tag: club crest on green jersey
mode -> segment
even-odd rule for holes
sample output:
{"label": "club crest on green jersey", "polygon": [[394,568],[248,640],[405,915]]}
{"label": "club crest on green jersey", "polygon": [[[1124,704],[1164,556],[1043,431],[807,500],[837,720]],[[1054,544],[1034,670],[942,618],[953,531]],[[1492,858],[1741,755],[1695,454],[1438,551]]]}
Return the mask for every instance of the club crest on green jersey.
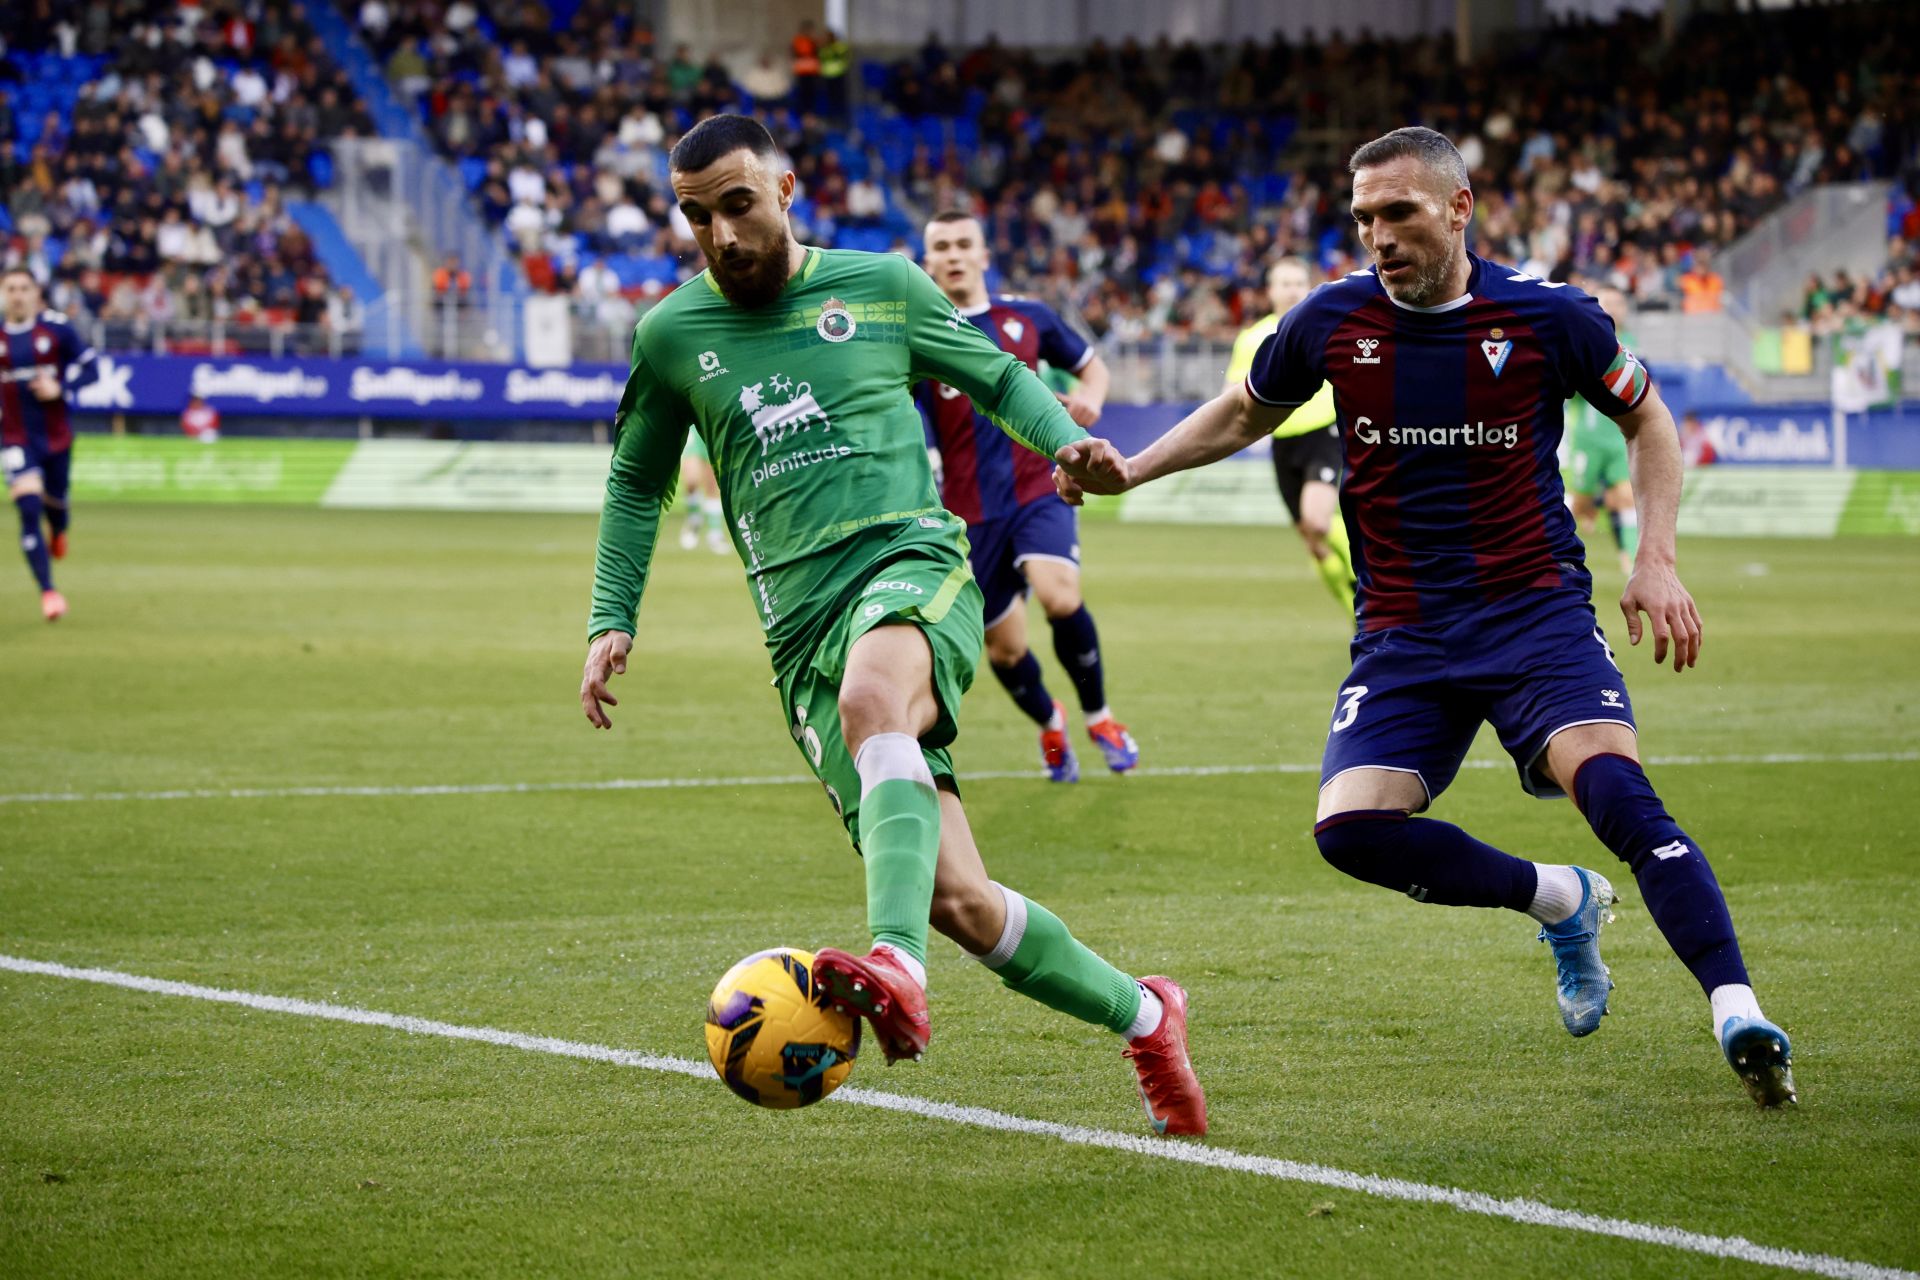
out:
{"label": "club crest on green jersey", "polygon": [[845,303],[837,298],[829,298],[824,304],[816,326],[817,333],[823,340],[834,343],[847,341],[855,335],[856,324]]}

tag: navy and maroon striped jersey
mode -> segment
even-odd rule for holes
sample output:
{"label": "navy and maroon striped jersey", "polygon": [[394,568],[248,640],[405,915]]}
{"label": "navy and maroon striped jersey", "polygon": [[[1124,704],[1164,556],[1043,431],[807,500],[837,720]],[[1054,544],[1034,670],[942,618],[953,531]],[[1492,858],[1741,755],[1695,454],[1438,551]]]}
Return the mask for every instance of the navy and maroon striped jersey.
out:
{"label": "navy and maroon striped jersey", "polygon": [[[942,501],[947,509],[970,524],[1010,517],[1023,504],[1055,493],[1052,461],[1016,444],[987,417],[977,412],[966,396],[950,386],[930,380],[921,384],[916,393],[929,425],[931,443],[940,451],[943,474]],[[1054,367],[1077,373],[1094,357],[1093,348],[1045,305],[1025,298],[994,295],[985,306],[963,314],[997,344],[1033,369],[1042,358]]]}
{"label": "navy and maroon striped jersey", "polygon": [[61,312],[45,311],[21,326],[5,325],[0,342],[0,445],[26,448],[33,454],[58,453],[72,446],[71,416],[66,395],[44,402],[34,395],[29,385],[42,369],[50,369],[67,393],[86,385],[97,376],[95,353]]}
{"label": "navy and maroon striped jersey", "polygon": [[1473,255],[1467,294],[1451,303],[1420,310],[1393,301],[1371,268],[1321,286],[1294,308],[1258,351],[1246,386],[1255,399],[1274,405],[1304,404],[1325,380],[1332,383],[1346,458],[1340,505],[1353,542],[1362,631],[1449,620],[1491,599],[1531,589],[1586,585],[1582,545],[1565,502],[1557,457],[1565,400],[1577,391],[1601,412],[1615,417],[1640,404],[1650,390],[1645,368],[1618,340],[1611,320],[1592,297],[1571,286],[1553,284]]}

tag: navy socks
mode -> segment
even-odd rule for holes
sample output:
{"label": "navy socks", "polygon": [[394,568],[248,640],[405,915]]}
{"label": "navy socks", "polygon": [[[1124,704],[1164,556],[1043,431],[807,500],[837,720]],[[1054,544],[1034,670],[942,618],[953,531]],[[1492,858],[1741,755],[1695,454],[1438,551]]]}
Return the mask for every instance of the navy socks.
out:
{"label": "navy socks", "polygon": [[1315,838],[1324,858],[1334,867],[1358,879],[1402,892],[1419,901],[1448,906],[1502,907],[1525,913],[1533,902],[1539,878],[1533,864],[1480,842],[1456,826],[1436,820],[1411,817],[1400,810],[1357,810],[1332,816],[1315,827]]}
{"label": "navy socks", "polygon": [[43,503],[39,494],[26,494],[13,498],[19,513],[21,529],[20,545],[41,591],[53,590],[50,559],[46,540],[42,534]]}
{"label": "navy socks", "polygon": [[1081,709],[1085,712],[1097,712],[1106,707],[1103,675],[1097,630],[1091,614],[1083,604],[1074,614],[1050,620],[1056,656],[1069,675],[1078,692]]}
{"label": "navy socks", "polygon": [[1696,843],[1668,815],[1639,764],[1623,755],[1603,754],[1592,757],[1578,769],[1571,788],[1576,804],[1602,842],[1631,868],[1651,916],[1673,950],[1709,994],[1723,984],[1747,985],[1749,981],[1732,925],[1730,912],[1713,872]]}
{"label": "navy socks", "polygon": [[993,672],[1022,711],[1044,728],[1050,722],[1054,701],[1045,686],[1039,662],[1029,649],[1016,664],[1009,666],[992,665]]}

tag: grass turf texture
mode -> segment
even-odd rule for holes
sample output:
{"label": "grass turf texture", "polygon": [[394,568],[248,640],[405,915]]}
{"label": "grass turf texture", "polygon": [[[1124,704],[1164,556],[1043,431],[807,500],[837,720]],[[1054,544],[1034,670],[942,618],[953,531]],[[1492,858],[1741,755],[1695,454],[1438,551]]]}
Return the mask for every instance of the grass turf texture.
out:
{"label": "grass turf texture", "polygon": [[[1576,1043],[1559,1029],[1547,952],[1520,917],[1418,906],[1325,868],[1308,837],[1315,779],[1299,775],[971,782],[965,796],[991,871],[1055,910],[1119,965],[1177,975],[1194,994],[1194,1047],[1219,1145],[1897,1266],[1920,1267],[1911,1189],[1920,1161],[1920,1089],[1906,1007],[1920,980],[1913,935],[1920,764],[1655,766],[1655,783],[1719,868],[1767,1010],[1793,1033],[1804,1106],[1789,1115],[1756,1113],[1707,1036],[1704,1001],[1572,807],[1526,799],[1506,768],[1465,771],[1435,812],[1507,848],[1605,868],[1628,898],[1603,942],[1620,986],[1600,1034]],[[784,1116],[751,1109],[711,1082],[0,972],[0,1275],[773,1273],[1048,1274],[1744,1275],[1748,1267],[1668,1250],[831,1104]],[[575,704],[594,526],[587,518],[88,507],[60,575],[75,612],[55,628],[38,622],[22,570],[0,621],[0,789],[6,793],[795,774],[803,771],[770,688],[750,605],[733,561],[663,549],[611,735],[591,733]],[[860,869],[814,784],[735,789],[422,797],[237,799],[0,805],[0,952],[700,1058],[702,1002],[719,972],[749,950],[864,941]],[[1692,542],[1682,566],[1708,620],[1703,667],[1678,677],[1625,646],[1612,571],[1601,568],[1601,620],[1623,658],[1651,756],[1903,751],[1915,744],[1918,543]],[[1088,526],[1088,597],[1100,620],[1114,704],[1155,766],[1314,760],[1345,660],[1342,625],[1286,530]],[[1016,998],[940,942],[931,959],[935,1041],[925,1063],[886,1071],[872,1054],[853,1082],[1069,1123],[1138,1131],[1143,1123],[1117,1040]],[[957,757],[963,771],[1035,767],[1032,731],[988,677],[968,699]]]}

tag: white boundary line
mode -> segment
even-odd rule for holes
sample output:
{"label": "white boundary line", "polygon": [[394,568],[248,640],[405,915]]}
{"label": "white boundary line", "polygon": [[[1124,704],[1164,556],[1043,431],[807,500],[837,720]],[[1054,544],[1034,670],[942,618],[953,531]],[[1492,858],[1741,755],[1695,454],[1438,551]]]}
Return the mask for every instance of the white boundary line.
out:
{"label": "white boundary line", "polygon": [[[764,787],[816,783],[810,774],[773,775],[372,786],[306,786],[0,794],[0,805],[230,799],[434,797],[503,794]],[[1687,755],[1647,757],[1647,764],[1656,767],[1821,764],[1871,764],[1920,762],[1920,751]],[[1318,762],[1271,762],[1265,763],[1148,767],[1134,769],[1127,777],[1184,778],[1241,775],[1319,774]],[[958,775],[963,782],[995,780],[1042,781],[1045,776],[1037,770],[966,771]],[[1479,759],[1464,761],[1462,770],[1511,769],[1509,760]]]}
{"label": "white boundary line", "polygon": [[[1492,1195],[1207,1146],[1032,1119],[992,1110],[849,1086],[836,1091],[831,1100],[996,1131],[1050,1138],[1063,1142],[1284,1181],[1316,1185],[1392,1200],[1434,1204],[1529,1225],[1559,1228],[1843,1280],[1920,1280],[1920,1274],[1837,1257],[1766,1246],[1738,1237],[1719,1236],[1562,1209],[1524,1198],[1501,1199]],[[708,1063],[491,1028],[450,1023],[341,1005],[217,988],[93,968],[80,968],[0,954],[0,970],[95,983],[149,993],[238,1005],[259,1010],[489,1044],[709,1080],[713,1076]]]}

